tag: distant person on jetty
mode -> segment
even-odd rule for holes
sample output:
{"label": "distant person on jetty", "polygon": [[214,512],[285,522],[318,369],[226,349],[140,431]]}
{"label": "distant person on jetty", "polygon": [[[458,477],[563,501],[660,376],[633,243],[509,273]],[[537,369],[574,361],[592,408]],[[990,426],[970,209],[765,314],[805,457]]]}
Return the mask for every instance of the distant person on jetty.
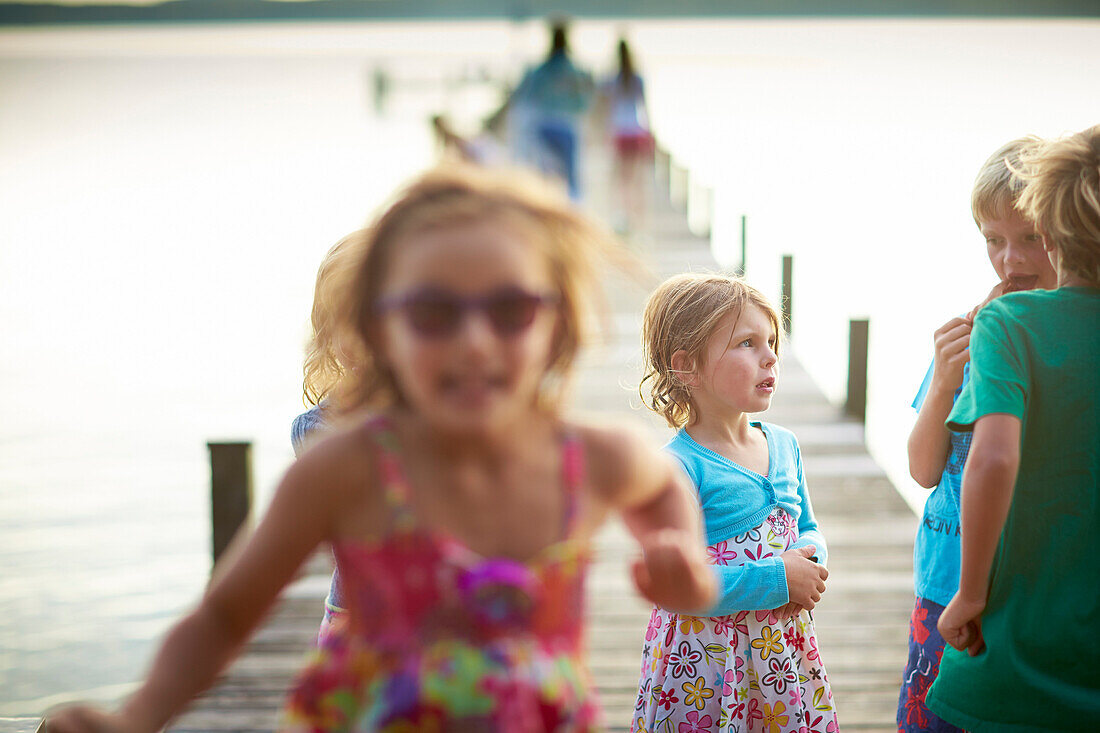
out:
{"label": "distant person on jetty", "polygon": [[1019,172],[1025,183],[1016,208],[1037,227],[1057,276],[1057,289],[1009,293],[984,306],[974,319],[970,345],[970,377],[946,421],[951,430],[973,432],[962,488],[962,550],[959,589],[939,618],[938,629],[949,645],[927,699],[928,707],[945,720],[971,731],[1100,731],[1100,573],[1097,569],[1096,533],[1100,523],[1100,190],[1100,125],[1065,138],[1031,146],[1020,153]]}
{"label": "distant person on jetty", "polygon": [[952,318],[934,332],[934,358],[912,404],[920,412],[908,440],[909,469],[917,484],[933,490],[926,501],[914,545],[914,582],[916,599],[910,623],[909,652],[899,697],[896,721],[901,732],[935,731],[953,733],[961,729],[944,722],[926,708],[924,698],[938,671],[945,643],[936,626],[943,609],[958,590],[960,554],[959,495],[971,438],[970,432],[951,432],[943,424],[970,376],[970,342],[975,314],[980,308],[1005,292],[1056,287],[1056,274],[1047,257],[1037,227],[1015,208],[1023,183],[1013,172],[1022,150],[1039,139],[1027,136],[1007,143],[993,153],[981,167],[972,189],[971,208],[975,223],[986,242],[987,252],[998,282],[983,302],[965,315]]}
{"label": "distant person on jetty", "polygon": [[601,85],[599,99],[602,116],[614,150],[614,169],[612,181],[613,221],[616,230],[622,233],[635,229],[645,212],[646,174],[651,170],[654,142],[649,123],[643,78],[638,74],[627,40],[620,39],[617,46],[618,64],[617,73]]}
{"label": "distant person on jetty", "polygon": [[[346,325],[351,321],[338,312],[349,300],[348,293],[361,253],[362,238],[351,236],[343,239],[329,250],[318,269],[311,313],[311,332],[303,369],[303,397],[312,408],[294,418],[291,429],[291,440],[295,455],[299,456],[313,443],[333,430],[337,417],[335,408],[329,403],[329,398],[339,387],[364,361],[354,334]],[[337,617],[347,611],[340,588],[338,567],[333,573],[329,592],[325,600],[319,636],[321,642]]]}
{"label": "distant person on jetty", "polygon": [[788,429],[748,418],[767,409],[778,385],[779,315],[762,294],[739,279],[723,275],[688,275],[672,276],[648,298],[643,321],[645,403],[678,431],[665,448],[677,459],[691,481],[704,514],[707,554],[720,583],[719,600],[702,614],[687,614],[656,604],[645,635],[639,690],[632,725],[633,732],[735,730],[780,733],[831,733],[838,730],[831,690],[818,646],[811,612],[825,591],[827,549],[812,510],[797,439]]}
{"label": "distant person on jetty", "polygon": [[515,128],[513,132],[518,146],[517,157],[522,162],[534,165],[544,172],[565,180],[574,201],[580,198],[579,157],[581,142],[581,118],[591,104],[594,85],[590,74],[576,67],[570,57],[566,21],[558,20],[551,25],[551,45],[548,57],[542,64],[526,73],[509,100],[509,125]]}
{"label": "distant person on jetty", "polygon": [[288,470],[255,533],[213,581],[198,607],[169,632],[145,684],[114,714],[82,706],[62,708],[48,717],[49,733],[96,730],[157,731],[215,680],[320,542],[333,545],[347,606],[290,690],[281,731],[385,730],[586,731],[600,729],[598,702],[584,660],[583,588],[592,537],[616,510],[644,550],[633,569],[639,588],[653,602],[688,614],[713,605],[717,586],[703,554],[697,511],[673,463],[631,430],[575,423],[562,417],[563,395],[592,315],[587,309],[598,285],[597,255],[614,246],[558,192],[532,176],[453,166],[428,173],[401,190],[392,206],[358,236],[364,255],[354,274],[346,309],[366,357],[342,396],[350,424],[308,449]]}

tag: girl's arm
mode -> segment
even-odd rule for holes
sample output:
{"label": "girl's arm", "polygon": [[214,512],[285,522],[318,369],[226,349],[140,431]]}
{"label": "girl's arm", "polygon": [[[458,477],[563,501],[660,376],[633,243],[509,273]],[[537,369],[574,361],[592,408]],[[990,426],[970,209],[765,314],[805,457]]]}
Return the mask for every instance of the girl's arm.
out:
{"label": "girl's arm", "polygon": [[714,603],[717,591],[716,577],[705,559],[701,517],[691,495],[691,487],[669,457],[631,430],[605,430],[587,429],[585,433],[590,475],[594,489],[612,506],[619,510],[627,528],[640,544],[644,556],[632,567],[635,582],[643,596],[654,603],[670,610],[688,613],[700,613]]}
{"label": "girl's arm", "polygon": [[931,382],[908,440],[908,452],[910,475],[920,486],[930,489],[938,485],[949,455],[950,445],[950,434],[944,423],[953,405],[955,390],[961,385],[964,366],[969,358],[968,350],[973,318],[969,315],[961,318],[952,318],[934,333],[935,352]]}
{"label": "girl's arm", "polygon": [[974,425],[972,444],[964,471],[961,499],[961,565],[959,590],[941,615],[937,627],[947,643],[960,650],[968,649],[972,656],[981,652],[984,647],[979,619],[987,600],[989,577],[993,560],[1011,503],[1020,457],[1021,420],[1012,414],[995,413],[978,418]]}
{"label": "girl's arm", "polygon": [[819,528],[812,506],[804,474],[801,452],[796,440],[794,446],[796,460],[798,485],[797,494],[800,510],[798,525],[798,539],[791,545],[791,549],[797,549],[813,545],[815,549],[813,556],[820,565],[827,565],[828,555],[828,548],[824,537]]}
{"label": "girl's arm", "polygon": [[713,565],[712,570],[718,579],[719,589],[716,602],[701,615],[720,616],[743,610],[770,610],[788,604],[789,597],[784,562],[779,555],[736,565]]}
{"label": "girl's arm", "polygon": [[134,731],[158,731],[196,696],[212,684],[218,674],[233,658],[272,605],[280,590],[293,578],[300,565],[330,532],[331,501],[326,500],[325,482],[332,480],[334,472],[321,462],[330,451],[319,450],[297,461],[284,477],[261,523],[243,547],[234,549],[224,558],[199,606],[171,629],[154,660],[146,681],[114,716],[80,707],[62,709],[48,715],[47,726],[52,733],[93,730]]}

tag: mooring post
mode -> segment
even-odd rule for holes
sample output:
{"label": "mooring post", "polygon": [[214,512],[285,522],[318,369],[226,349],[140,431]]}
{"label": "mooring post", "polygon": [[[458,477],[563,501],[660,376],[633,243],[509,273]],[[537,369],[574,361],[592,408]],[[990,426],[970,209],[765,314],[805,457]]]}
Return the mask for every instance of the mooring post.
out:
{"label": "mooring post", "polygon": [[740,251],[740,262],[738,272],[740,276],[744,277],[746,273],[747,247],[747,215],[741,215]]}
{"label": "mooring post", "polygon": [[659,146],[654,150],[654,171],[656,183],[659,191],[666,196],[670,196],[670,169],[671,163],[670,156],[667,150]]}
{"label": "mooring post", "polygon": [[782,279],[781,302],[782,325],[789,337],[792,329],[793,265],[793,256],[789,255],[783,255],[782,260]]}
{"label": "mooring post", "polygon": [[714,189],[698,181],[695,176],[690,176],[689,183],[687,205],[687,217],[690,230],[699,237],[711,238],[714,207]]}
{"label": "mooring post", "polygon": [[686,213],[690,194],[689,187],[690,183],[688,170],[672,159],[669,166],[669,198],[674,209],[680,212]]}
{"label": "mooring post", "polygon": [[252,500],[251,442],[232,442],[220,443],[208,442],[211,467],[211,506],[213,558],[215,565],[239,528],[248,521]]}
{"label": "mooring post", "polygon": [[869,341],[869,321],[865,319],[851,319],[850,323],[849,342],[849,359],[847,397],[845,408],[845,413],[865,423],[866,416],[867,390],[868,347]]}

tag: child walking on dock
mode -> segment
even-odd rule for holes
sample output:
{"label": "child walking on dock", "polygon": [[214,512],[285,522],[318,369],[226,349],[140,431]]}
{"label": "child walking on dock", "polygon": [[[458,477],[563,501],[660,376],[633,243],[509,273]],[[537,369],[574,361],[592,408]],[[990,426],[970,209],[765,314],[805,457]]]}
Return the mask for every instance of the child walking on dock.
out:
{"label": "child walking on dock", "polygon": [[936,677],[945,643],[936,626],[941,613],[959,587],[959,494],[971,439],[970,433],[951,432],[943,424],[969,377],[969,346],[975,313],[986,303],[1006,292],[1055,288],[1056,274],[1048,259],[1036,226],[1014,207],[1024,183],[1012,172],[1022,150],[1039,139],[1027,136],[1002,145],[985,161],[976,178],[971,195],[972,216],[986,243],[988,257],[999,280],[984,302],[967,314],[950,319],[934,333],[935,356],[912,404],[919,412],[908,441],[909,472],[919,485],[933,490],[926,501],[914,544],[914,585],[916,598],[910,622],[909,651],[897,708],[898,730],[902,733],[955,733],[961,729],[941,720],[924,705],[926,692]]}
{"label": "child walking on dock", "polygon": [[633,571],[651,601],[687,612],[712,606],[717,587],[705,560],[696,511],[672,462],[630,432],[573,423],[562,416],[562,396],[583,338],[597,273],[592,259],[606,239],[558,193],[518,174],[454,168],[430,172],[403,190],[385,213],[367,230],[347,309],[365,357],[340,402],[365,413],[300,456],[285,475],[261,524],[242,551],[214,581],[199,606],[170,632],[144,685],[115,714],[82,707],[61,709],[47,720],[51,733],[92,730],[157,731],[230,661],[301,564],[322,541],[333,545],[347,606],[291,689],[281,731],[390,730],[582,731],[599,728],[598,706],[582,656],[583,583],[590,539],[610,512],[618,510],[645,552]]}
{"label": "child walking on dock", "polygon": [[719,600],[701,615],[686,615],[657,603],[645,634],[639,693],[632,728],[635,733],[684,730],[818,732],[838,730],[832,696],[809,613],[825,591],[827,549],[813,514],[796,436],[779,426],[748,418],[768,408],[777,385],[780,325],[777,312],[761,294],[737,278],[718,275],[680,275],[667,280],[649,297],[643,327],[648,405],[678,431],[665,448],[677,458],[694,485],[704,517],[708,555],[720,583]]}
{"label": "child walking on dock", "polygon": [[938,676],[927,696],[928,707],[947,721],[973,731],[1094,731],[1100,729],[1100,637],[1096,632],[1100,596],[1094,536],[1100,521],[1100,289],[1100,125],[1064,139],[1038,144],[1022,152],[1018,171],[1026,182],[1016,208],[1037,227],[1057,276],[1057,289],[1007,294],[984,307],[975,318],[970,343],[970,378],[947,419],[949,429],[973,433],[962,489],[961,571],[958,590],[939,618],[938,628],[951,648],[945,651]]}

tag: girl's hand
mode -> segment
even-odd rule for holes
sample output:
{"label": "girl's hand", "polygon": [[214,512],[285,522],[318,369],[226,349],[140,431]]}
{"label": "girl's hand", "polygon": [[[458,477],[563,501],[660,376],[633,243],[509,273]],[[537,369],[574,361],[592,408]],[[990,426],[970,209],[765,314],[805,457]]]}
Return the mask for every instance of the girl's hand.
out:
{"label": "girl's hand", "polygon": [[824,566],[810,559],[816,554],[816,546],[808,545],[784,552],[780,557],[784,564],[789,598],[788,605],[795,604],[807,610],[812,610],[820,600],[826,588],[825,582],[829,574]]}
{"label": "girl's hand", "polygon": [[981,628],[981,615],[985,607],[985,600],[965,600],[957,593],[945,609],[938,620],[937,627],[946,642],[960,651],[966,650],[970,656],[976,656],[984,650],[985,646]]}
{"label": "girl's hand", "polygon": [[650,533],[641,543],[644,557],[635,561],[632,569],[635,582],[640,593],[654,604],[672,611],[697,615],[714,604],[717,596],[717,581],[703,554],[703,549],[689,533],[673,529],[663,529]]}
{"label": "girl's hand", "polygon": [[52,711],[46,715],[44,730],[48,733],[135,733],[136,728],[119,714],[109,713],[98,708],[84,705],[72,705]]}
{"label": "girl's hand", "polygon": [[797,617],[801,612],[803,610],[801,606],[792,602],[773,610],[772,613],[781,620],[785,620],[789,618]]}
{"label": "girl's hand", "polygon": [[934,332],[934,344],[935,348],[933,372],[933,380],[946,390],[954,391],[962,382],[963,368],[969,358],[968,348],[972,325],[972,314],[965,317],[957,317],[950,320]]}

